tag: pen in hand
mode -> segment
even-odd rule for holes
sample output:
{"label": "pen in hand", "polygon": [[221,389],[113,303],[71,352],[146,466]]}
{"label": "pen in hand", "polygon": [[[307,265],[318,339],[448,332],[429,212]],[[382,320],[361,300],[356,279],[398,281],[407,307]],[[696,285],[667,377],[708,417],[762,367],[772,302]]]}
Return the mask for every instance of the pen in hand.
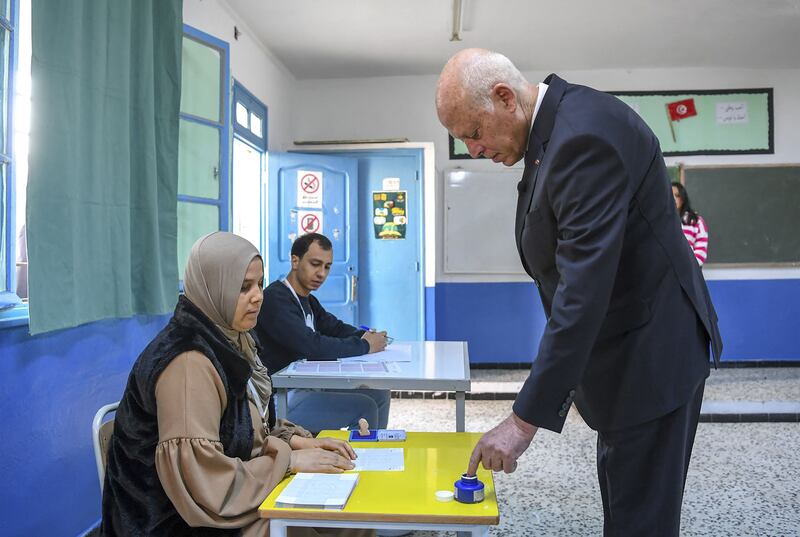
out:
{"label": "pen in hand", "polygon": [[[366,331],[371,332],[376,332],[376,330],[369,327],[365,325],[360,325],[359,328]],[[387,335],[386,337],[387,343],[387,344],[391,344],[394,340],[395,339]]]}

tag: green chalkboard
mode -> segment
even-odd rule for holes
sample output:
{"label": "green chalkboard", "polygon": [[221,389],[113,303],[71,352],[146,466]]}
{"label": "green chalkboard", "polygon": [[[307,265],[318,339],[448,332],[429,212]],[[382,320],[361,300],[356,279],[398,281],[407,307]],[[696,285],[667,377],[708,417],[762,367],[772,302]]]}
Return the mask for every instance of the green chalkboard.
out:
{"label": "green chalkboard", "polygon": [[[658,138],[664,155],[770,154],[774,153],[773,140],[773,88],[757,88],[752,89],[625,92],[609,92],[631,107],[642,117]],[[686,115],[671,120],[669,105],[688,104],[690,108]]]}
{"label": "green chalkboard", "polygon": [[759,166],[745,167],[731,166],[727,167],[685,167],[684,172],[684,183],[693,206],[705,219],[709,229],[709,246],[708,263],[735,264],[800,264],[800,166]]}
{"label": "green chalkboard", "polygon": [[[453,138],[453,136],[448,133],[449,147],[449,157],[451,160],[466,159],[472,159],[469,153],[469,151],[466,145],[462,140]],[[481,156],[480,158],[486,158]]]}
{"label": "green chalkboard", "polygon": [[668,175],[670,182],[680,182],[680,166],[667,166]]}

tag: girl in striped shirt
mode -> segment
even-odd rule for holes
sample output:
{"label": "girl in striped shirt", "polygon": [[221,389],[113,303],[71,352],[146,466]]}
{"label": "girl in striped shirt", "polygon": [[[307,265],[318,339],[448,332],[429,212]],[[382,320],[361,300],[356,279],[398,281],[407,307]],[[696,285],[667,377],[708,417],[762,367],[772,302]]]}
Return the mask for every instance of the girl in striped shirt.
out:
{"label": "girl in striped shirt", "polygon": [[672,188],[673,196],[681,219],[682,229],[685,236],[700,266],[702,266],[707,258],[708,244],[708,233],[706,224],[702,217],[695,211],[691,207],[687,191],[681,183],[677,182],[672,182]]}

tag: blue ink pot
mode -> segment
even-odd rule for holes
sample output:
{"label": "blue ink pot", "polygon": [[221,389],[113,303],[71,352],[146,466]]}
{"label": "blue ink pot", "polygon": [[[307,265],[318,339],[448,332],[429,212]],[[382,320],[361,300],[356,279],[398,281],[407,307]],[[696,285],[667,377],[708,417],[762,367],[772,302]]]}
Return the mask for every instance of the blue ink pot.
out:
{"label": "blue ink pot", "polygon": [[465,503],[477,503],[484,500],[484,484],[478,480],[476,475],[470,476],[465,473],[454,484],[455,489],[454,491],[455,499],[460,502]]}

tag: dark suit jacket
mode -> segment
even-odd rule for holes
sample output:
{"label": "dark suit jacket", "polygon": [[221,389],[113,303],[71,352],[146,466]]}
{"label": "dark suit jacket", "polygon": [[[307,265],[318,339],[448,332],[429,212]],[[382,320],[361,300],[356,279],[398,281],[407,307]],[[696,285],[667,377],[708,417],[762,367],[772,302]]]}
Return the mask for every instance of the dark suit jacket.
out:
{"label": "dark suit jacket", "polygon": [[702,273],[682,233],[659,143],[652,131],[632,109],[611,95],[567,82],[552,74],[545,82],[549,84],[529,137],[516,217],[516,242],[525,269],[538,287],[548,321],[530,374],[514,403],[514,412],[524,421],[559,432],[573,399],[586,423],[595,430],[608,431],[632,426],[661,416],[685,404],[709,371],[709,340],[717,361],[722,349],[716,316]]}

